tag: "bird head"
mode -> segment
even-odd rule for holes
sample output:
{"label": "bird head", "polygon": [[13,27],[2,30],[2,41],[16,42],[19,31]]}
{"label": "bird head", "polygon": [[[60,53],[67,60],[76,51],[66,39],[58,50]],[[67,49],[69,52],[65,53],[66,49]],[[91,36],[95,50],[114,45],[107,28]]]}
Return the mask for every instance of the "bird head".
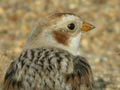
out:
{"label": "bird head", "polygon": [[95,28],[93,25],[87,22],[82,21],[80,17],[74,14],[68,13],[59,13],[52,15],[46,18],[45,18],[39,22],[31,33],[29,37],[25,48],[32,48],[49,47],[54,47],[63,49],[68,51],[73,54],[76,54],[78,50],[80,42],[81,34],[82,32],[86,32],[91,30]]}

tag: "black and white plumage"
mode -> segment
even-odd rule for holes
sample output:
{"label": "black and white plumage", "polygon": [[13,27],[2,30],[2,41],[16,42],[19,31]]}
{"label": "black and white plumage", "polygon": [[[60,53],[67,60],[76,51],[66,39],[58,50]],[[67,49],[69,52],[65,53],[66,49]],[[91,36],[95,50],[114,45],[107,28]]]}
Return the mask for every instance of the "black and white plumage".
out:
{"label": "black and white plumage", "polygon": [[[64,40],[60,38],[65,38],[68,32],[64,32],[64,34],[58,31],[57,33],[57,31],[50,35],[43,34],[44,31],[40,31],[39,33],[35,31],[34,32],[30,37],[32,38],[30,41],[29,39],[25,48],[20,55],[16,60],[12,62],[5,76],[3,90],[92,90],[93,81],[93,77],[91,68],[86,59],[85,58],[78,55],[74,52],[72,52],[72,48],[69,52],[69,48],[71,48],[71,44],[69,47],[69,40]],[[59,17],[60,18],[64,17],[64,15],[69,15],[65,17],[67,17],[69,22],[69,16],[73,18],[72,20],[70,18],[70,22],[71,21],[79,17],[69,14],[64,14],[62,17],[62,13]],[[43,45],[41,38],[45,40],[48,40],[43,38],[48,38],[49,36],[50,41],[50,45],[45,43]],[[65,37],[58,37],[54,35],[56,34],[59,36],[61,34]],[[54,43],[55,42],[51,40],[57,40],[56,45],[52,43]],[[57,20],[58,16],[56,14],[55,20]],[[35,39],[39,39],[38,43],[36,40],[36,42],[34,41]],[[51,39],[52,36],[58,39]],[[71,38],[71,36],[69,36],[67,39]],[[64,41],[59,41],[59,40],[63,40]],[[45,25],[47,24],[43,24],[43,26]],[[48,24],[47,28],[48,28],[49,24]],[[37,31],[39,27],[37,27]],[[32,43],[34,42],[37,44]],[[75,33],[76,34],[80,32]],[[48,44],[49,41],[47,41]],[[45,29],[46,31],[46,28],[44,28]]]}

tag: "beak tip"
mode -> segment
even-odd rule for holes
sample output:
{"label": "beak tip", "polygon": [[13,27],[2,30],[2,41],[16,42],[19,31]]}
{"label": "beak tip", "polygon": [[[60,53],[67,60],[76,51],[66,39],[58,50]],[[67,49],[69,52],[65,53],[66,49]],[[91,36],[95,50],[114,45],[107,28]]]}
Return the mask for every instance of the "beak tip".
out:
{"label": "beak tip", "polygon": [[91,30],[97,27],[94,26],[94,25],[87,22],[83,22],[83,24],[82,31],[86,32]]}
{"label": "beak tip", "polygon": [[91,29],[95,29],[96,28],[93,24],[91,27]]}

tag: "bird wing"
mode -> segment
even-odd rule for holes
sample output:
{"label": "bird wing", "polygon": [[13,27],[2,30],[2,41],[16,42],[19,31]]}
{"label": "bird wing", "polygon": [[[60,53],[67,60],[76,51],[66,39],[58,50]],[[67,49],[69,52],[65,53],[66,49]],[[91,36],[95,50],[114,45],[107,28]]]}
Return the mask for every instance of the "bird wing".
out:
{"label": "bird wing", "polygon": [[74,69],[73,73],[66,75],[66,81],[67,83],[71,83],[72,87],[72,90],[92,90],[93,86],[93,76],[91,68],[87,61],[84,57],[79,56],[75,57],[75,59],[73,60],[74,64]]}
{"label": "bird wing", "polygon": [[[5,76],[3,90],[91,90],[93,81],[91,69],[89,65],[86,60],[82,57],[78,56],[79,57],[76,57],[65,51],[57,49],[46,49],[42,48],[44,49],[31,49],[23,51],[19,57],[18,58],[18,59],[12,62]],[[86,87],[87,89],[84,88]]]}
{"label": "bird wing", "polygon": [[18,88],[21,87],[22,83],[22,78],[21,80],[20,76],[21,62],[20,64],[19,59],[17,59],[17,60],[12,62],[9,67],[5,75],[4,80],[3,90],[22,90]]}
{"label": "bird wing", "polygon": [[[66,67],[68,60],[69,59],[65,58],[64,51],[61,51],[57,49],[53,49],[39,48],[41,49],[37,48],[39,49],[29,49],[22,51],[21,55],[19,56],[17,60],[13,61],[8,69],[4,79],[4,83],[3,90],[58,90],[56,89],[62,90],[65,86],[63,80],[63,73],[64,73],[66,69],[65,65]],[[61,83],[63,83],[62,86],[61,88]],[[70,66],[72,63],[72,61],[69,62],[71,62]]]}

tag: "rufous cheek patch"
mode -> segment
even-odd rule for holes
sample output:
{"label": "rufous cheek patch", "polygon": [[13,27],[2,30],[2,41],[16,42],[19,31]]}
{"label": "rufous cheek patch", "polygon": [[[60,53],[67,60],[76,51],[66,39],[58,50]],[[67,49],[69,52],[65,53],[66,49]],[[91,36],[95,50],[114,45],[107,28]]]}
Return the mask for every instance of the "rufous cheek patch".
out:
{"label": "rufous cheek patch", "polygon": [[54,37],[56,40],[58,42],[65,45],[69,45],[68,44],[69,35],[65,34],[67,33],[55,31],[54,33]]}

